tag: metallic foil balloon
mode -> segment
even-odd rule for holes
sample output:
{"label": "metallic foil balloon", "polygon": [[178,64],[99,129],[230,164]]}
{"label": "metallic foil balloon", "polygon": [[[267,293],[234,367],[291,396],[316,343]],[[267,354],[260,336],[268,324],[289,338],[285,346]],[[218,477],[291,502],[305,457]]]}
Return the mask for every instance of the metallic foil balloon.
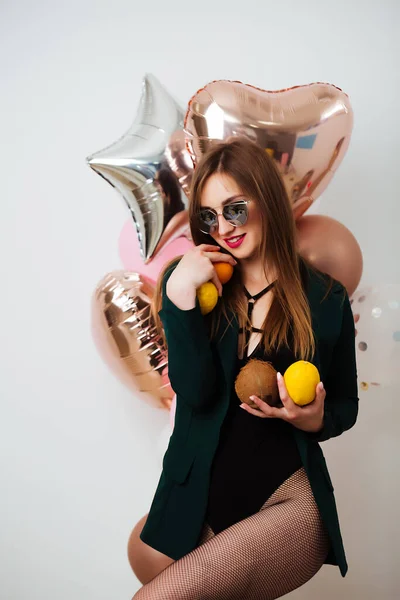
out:
{"label": "metallic foil balloon", "polygon": [[353,294],[360,281],[363,269],[363,258],[359,244],[349,229],[335,219],[321,215],[305,215],[296,222],[297,232],[297,243],[300,254],[310,261],[316,268],[330,275],[342,283],[346,288],[349,296]]}
{"label": "metallic foil balloon", "polygon": [[384,390],[385,394],[381,400],[387,400],[387,392],[390,388],[394,393],[393,398],[397,398],[400,380],[400,284],[382,284],[357,290],[351,298],[352,308],[356,325],[356,345],[358,378],[360,391],[369,393]]}
{"label": "metallic foil balloon", "polygon": [[154,288],[147,280],[138,274],[124,271],[117,271],[106,275],[98,285],[93,295],[92,304],[92,333],[97,347],[102,357],[116,376],[135,392],[140,392],[141,397],[150,404],[156,407],[169,409],[174,395],[168,377],[167,351],[155,328],[150,309],[150,305]]}
{"label": "metallic foil balloon", "polygon": [[293,207],[295,218],[299,218],[325,189],[343,158],[349,144],[353,121],[353,113],[348,96],[333,84],[315,83],[274,91],[268,91],[236,81],[219,80],[209,83],[191,98],[184,121],[184,129],[187,147],[195,164],[212,144],[229,137],[245,135],[265,149],[273,158],[282,176]]}
{"label": "metallic foil balloon", "polygon": [[177,177],[180,185],[186,196],[189,198],[190,188],[193,170],[193,161],[186,147],[185,135],[182,129],[173,133],[170,139],[166,152],[166,158],[171,169]]}
{"label": "metallic foil balloon", "polygon": [[140,103],[136,117],[131,127],[122,137],[106,148],[93,154],[86,159],[89,166],[99,174],[121,193],[130,211],[136,227],[143,259],[147,262],[166,244],[177,237],[189,233],[187,219],[182,218],[181,213],[186,210],[187,200],[182,188],[168,161],[173,161],[176,150],[176,142],[173,136],[175,131],[182,131],[183,111],[175,101],[154,76],[147,74],[144,78]]}

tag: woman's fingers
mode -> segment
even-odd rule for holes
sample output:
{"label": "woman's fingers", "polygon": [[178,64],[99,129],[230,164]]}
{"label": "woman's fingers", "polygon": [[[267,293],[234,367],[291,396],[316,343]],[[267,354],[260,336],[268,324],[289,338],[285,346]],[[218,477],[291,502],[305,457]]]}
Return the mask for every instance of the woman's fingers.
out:
{"label": "woman's fingers", "polygon": [[317,404],[319,402],[324,402],[326,396],[326,392],[322,381],[318,383],[318,384],[316,387],[316,395],[315,399],[317,400]]}
{"label": "woman's fingers", "polygon": [[222,296],[222,285],[220,280],[215,270],[214,271],[214,272],[211,279],[212,283],[216,286],[218,293],[219,296]]}
{"label": "woman's fingers", "polygon": [[247,412],[255,416],[257,416],[261,418],[268,418],[268,416],[262,411],[258,409],[255,409],[251,407],[245,403],[244,403],[239,406]]}
{"label": "woman's fingers", "polygon": [[237,262],[231,255],[219,252],[213,252],[209,254],[208,252],[203,252],[203,255],[210,259],[211,262],[227,262],[233,265],[234,267],[237,263]]}
{"label": "woman's fingers", "polygon": [[214,252],[219,250],[220,248],[221,247],[217,245],[205,244],[201,244],[195,248],[198,250],[203,251],[207,251]]}
{"label": "woman's fingers", "polygon": [[284,379],[281,373],[277,372],[277,381],[280,399],[285,407],[288,408],[291,403],[293,403],[293,402],[288,393],[285,383]]}
{"label": "woman's fingers", "polygon": [[258,397],[253,395],[249,397],[259,408],[259,410],[263,413],[265,417],[274,418],[282,418],[286,415],[284,409],[280,408],[273,407]]}

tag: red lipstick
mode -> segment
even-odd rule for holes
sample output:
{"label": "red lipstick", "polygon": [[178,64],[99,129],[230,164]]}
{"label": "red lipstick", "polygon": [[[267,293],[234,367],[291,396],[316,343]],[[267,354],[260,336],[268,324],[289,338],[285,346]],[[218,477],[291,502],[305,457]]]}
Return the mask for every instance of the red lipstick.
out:
{"label": "red lipstick", "polygon": [[[226,244],[227,244],[229,248],[235,248],[239,247],[242,243],[246,234],[242,234],[241,236],[233,236],[224,240]],[[235,240],[236,241],[231,241],[231,240]]]}

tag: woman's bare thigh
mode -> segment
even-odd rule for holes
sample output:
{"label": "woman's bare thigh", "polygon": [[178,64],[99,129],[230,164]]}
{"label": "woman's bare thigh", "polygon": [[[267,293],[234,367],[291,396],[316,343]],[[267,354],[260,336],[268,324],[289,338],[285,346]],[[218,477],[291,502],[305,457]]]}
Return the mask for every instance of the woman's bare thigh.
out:
{"label": "woman's bare thigh", "polygon": [[140,539],[140,534],[146,522],[148,513],[138,521],[131,533],[128,543],[127,552],[130,565],[136,576],[143,585],[150,581],[166,568],[176,561],[175,560],[153,548]]}

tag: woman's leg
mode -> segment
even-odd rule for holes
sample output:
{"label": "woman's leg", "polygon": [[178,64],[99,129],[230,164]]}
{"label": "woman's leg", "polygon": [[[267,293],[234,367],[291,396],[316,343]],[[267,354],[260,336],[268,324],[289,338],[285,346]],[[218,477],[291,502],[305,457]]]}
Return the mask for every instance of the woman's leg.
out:
{"label": "woman's leg", "polygon": [[197,547],[167,568],[135,594],[134,600],[273,600],[299,587],[313,577],[322,566],[329,550],[329,539],[323,524],[305,472],[302,467],[285,481],[271,496],[257,513],[233,525],[214,536],[210,528],[205,524]]}

